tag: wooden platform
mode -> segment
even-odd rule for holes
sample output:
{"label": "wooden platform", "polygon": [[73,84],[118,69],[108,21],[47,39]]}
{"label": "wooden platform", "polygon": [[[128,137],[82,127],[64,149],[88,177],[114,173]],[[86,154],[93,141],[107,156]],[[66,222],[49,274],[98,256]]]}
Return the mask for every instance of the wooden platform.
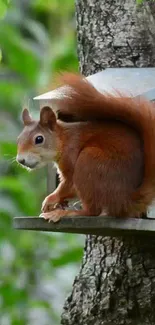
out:
{"label": "wooden platform", "polygon": [[137,236],[145,235],[150,236],[155,236],[155,219],[122,219],[107,217],[87,217],[83,216],[81,217],[76,217],[64,218],[56,223],[48,222],[42,218],[34,217],[26,217],[14,218],[13,225],[15,229],[24,230],[42,231],[53,232],[71,233],[84,234],[91,234],[101,236],[112,236],[116,237],[121,236],[128,236],[132,235]]}

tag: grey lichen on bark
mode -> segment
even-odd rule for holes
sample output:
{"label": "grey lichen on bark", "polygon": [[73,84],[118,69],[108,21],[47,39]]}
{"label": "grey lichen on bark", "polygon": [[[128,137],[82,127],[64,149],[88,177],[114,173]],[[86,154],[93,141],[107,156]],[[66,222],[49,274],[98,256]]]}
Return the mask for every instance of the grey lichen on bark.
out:
{"label": "grey lichen on bark", "polygon": [[77,0],[76,5],[77,36],[78,44],[78,52],[81,71],[87,75],[101,70],[107,67],[131,67],[154,66],[155,62],[154,47],[155,45],[152,40],[152,35],[150,32],[154,27],[154,7],[148,4],[148,2],[142,6],[136,5],[136,0],[126,1],[128,0]]}
{"label": "grey lichen on bark", "polygon": [[75,324],[80,325],[122,325],[126,324],[137,325],[155,324],[155,313],[154,309],[155,305],[155,239],[148,244],[147,240],[145,241],[140,241],[133,239],[124,239],[93,237],[88,236],[86,242],[85,251],[82,265],[79,274],[76,278],[73,285],[73,291],[66,301],[62,318],[62,324],[67,325],[71,325]]}
{"label": "grey lichen on bark", "polygon": [[[155,323],[155,240],[144,238],[140,239],[132,238],[106,238],[91,236],[87,236],[82,264],[79,273],[76,277],[74,282],[72,291],[65,303],[61,321],[62,325],[154,325]],[[78,53],[81,72],[86,76],[109,67],[152,67],[155,63],[155,44],[153,41],[154,36],[152,27],[154,24],[155,10],[153,4],[147,1],[141,6],[136,6],[136,0],[76,0],[76,7],[77,34],[78,46]]]}

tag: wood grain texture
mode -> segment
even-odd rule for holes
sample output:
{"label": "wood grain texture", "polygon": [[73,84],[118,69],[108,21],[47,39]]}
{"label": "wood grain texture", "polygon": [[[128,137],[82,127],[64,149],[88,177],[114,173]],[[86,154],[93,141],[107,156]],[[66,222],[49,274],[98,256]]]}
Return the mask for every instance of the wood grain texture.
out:
{"label": "wood grain texture", "polygon": [[34,217],[28,217],[14,218],[13,224],[15,229],[26,230],[42,231],[55,232],[74,233],[81,234],[90,234],[100,236],[116,236],[114,237],[123,236],[155,236],[155,220],[143,219],[122,219],[107,217],[88,217],[83,216],[79,217],[62,218],[58,223],[48,222],[42,218]]}

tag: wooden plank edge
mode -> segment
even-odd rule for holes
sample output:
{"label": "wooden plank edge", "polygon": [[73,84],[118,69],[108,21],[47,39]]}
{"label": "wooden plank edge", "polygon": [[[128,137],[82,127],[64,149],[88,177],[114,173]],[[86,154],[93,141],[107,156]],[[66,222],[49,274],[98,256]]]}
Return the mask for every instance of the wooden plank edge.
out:
{"label": "wooden plank edge", "polygon": [[24,230],[42,231],[55,232],[72,233],[83,234],[91,234],[101,236],[128,236],[133,235],[131,236],[138,235],[155,235],[155,220],[130,218],[126,219],[119,218],[105,217],[88,217],[82,216],[80,217],[70,217],[61,219],[60,221],[56,223],[47,221],[42,218],[34,217],[20,217],[14,218],[13,222],[13,226],[15,229]]}

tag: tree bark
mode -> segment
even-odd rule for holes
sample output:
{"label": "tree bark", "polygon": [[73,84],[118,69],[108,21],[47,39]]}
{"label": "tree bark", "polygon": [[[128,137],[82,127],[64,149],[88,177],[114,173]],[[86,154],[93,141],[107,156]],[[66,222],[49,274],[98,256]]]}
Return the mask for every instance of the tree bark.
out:
{"label": "tree bark", "polygon": [[[79,274],[75,279],[73,286],[72,292],[65,303],[61,321],[61,325],[123,325],[127,324],[134,325],[155,325],[155,239],[149,240],[146,238],[106,238],[91,236],[87,236],[86,241],[83,260]],[[155,57],[154,26],[155,6],[153,2],[147,2],[140,6],[136,6],[136,0],[77,0],[76,5],[76,11],[78,42],[78,52],[81,72],[86,76],[99,71],[107,67],[149,67],[155,65]]]}

